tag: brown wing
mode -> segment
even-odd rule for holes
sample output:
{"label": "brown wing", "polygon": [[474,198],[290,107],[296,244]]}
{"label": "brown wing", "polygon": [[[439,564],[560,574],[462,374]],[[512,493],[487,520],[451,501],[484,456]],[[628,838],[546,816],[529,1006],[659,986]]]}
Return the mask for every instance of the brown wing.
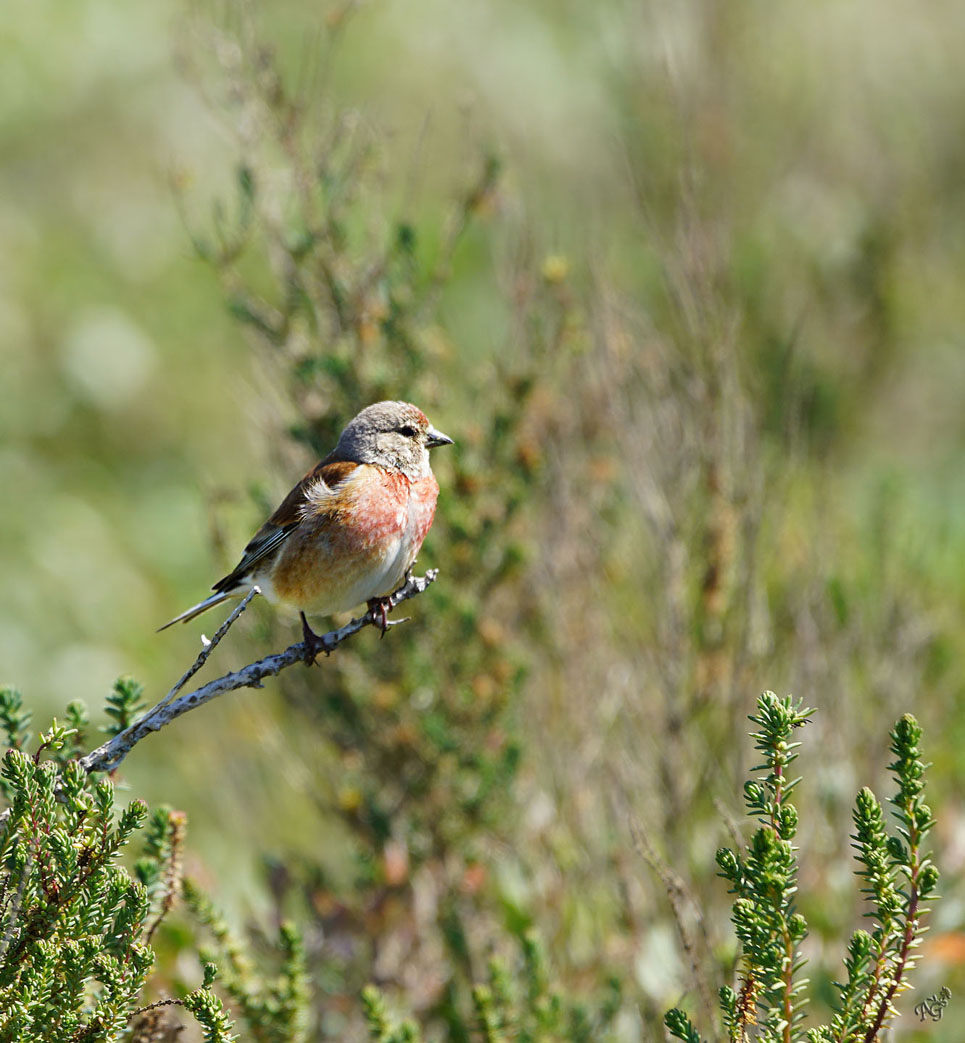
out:
{"label": "brown wing", "polygon": [[306,491],[320,479],[330,488],[334,488],[349,477],[360,464],[353,461],[336,459],[330,454],[305,475],[248,543],[240,561],[233,571],[214,584],[212,589],[219,592],[230,592],[243,583],[257,564],[274,553],[302,520],[302,509],[306,502]]}

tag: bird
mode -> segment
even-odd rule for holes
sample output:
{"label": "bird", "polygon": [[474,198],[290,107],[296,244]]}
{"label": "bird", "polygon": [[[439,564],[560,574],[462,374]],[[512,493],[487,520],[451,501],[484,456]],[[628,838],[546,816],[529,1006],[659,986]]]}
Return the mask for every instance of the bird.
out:
{"label": "bird", "polygon": [[453,444],[453,439],[434,428],[420,408],[403,401],[381,401],[365,407],[346,425],[332,451],[304,475],[248,543],[236,567],[212,586],[214,593],[166,623],[158,632],[179,622],[187,622],[230,599],[244,597],[255,585],[269,602],[285,611],[299,613],[310,660],[321,646],[321,638],[310,627],[306,614],[328,616],[367,603],[371,612],[380,611],[382,630],[386,630],[386,600],[410,571],[433,520],[439,488],[430,466],[429,449]]}

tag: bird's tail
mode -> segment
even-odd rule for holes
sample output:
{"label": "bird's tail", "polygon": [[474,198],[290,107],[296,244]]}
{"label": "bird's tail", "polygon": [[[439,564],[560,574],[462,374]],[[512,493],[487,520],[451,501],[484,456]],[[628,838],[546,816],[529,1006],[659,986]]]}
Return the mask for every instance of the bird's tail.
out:
{"label": "bird's tail", "polygon": [[157,633],[179,622],[187,622],[211,608],[222,603],[227,600],[241,596],[236,592],[229,593],[221,591],[211,595],[199,603],[181,613],[158,629]]}

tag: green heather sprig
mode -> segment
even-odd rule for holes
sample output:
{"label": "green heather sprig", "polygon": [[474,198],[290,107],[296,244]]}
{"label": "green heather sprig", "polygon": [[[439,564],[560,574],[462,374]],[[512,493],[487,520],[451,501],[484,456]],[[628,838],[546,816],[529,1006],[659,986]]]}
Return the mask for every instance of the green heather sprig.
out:
{"label": "green heather sprig", "polygon": [[938,870],[923,850],[923,843],[934,822],[931,811],[923,799],[925,765],[920,752],[921,729],[914,717],[907,713],[897,722],[891,734],[891,751],[896,759],[889,766],[898,788],[891,800],[898,823],[897,833],[888,834],[882,807],[867,787],[858,794],[854,814],[855,832],[852,837],[861,868],[857,871],[866,884],[863,890],[872,907],[868,914],[875,926],[873,932],[857,931],[852,937],[845,965],[848,980],[838,985],[840,996],[837,1012],[830,1028],[810,1034],[811,1043],[863,1041],[873,1043],[896,1014],[894,999],[911,986],[907,976],[915,964],[915,950],[927,928],[921,924],[921,916],[929,911],[923,903],[934,898],[939,876]]}
{"label": "green heather sprig", "polygon": [[5,744],[9,747],[22,748],[30,741],[30,734],[28,730],[32,714],[23,708],[22,694],[11,686],[0,686],[0,726],[6,738]]}
{"label": "green heather sprig", "polygon": [[803,1016],[801,992],[806,981],[796,979],[803,962],[798,949],[808,927],[795,906],[797,868],[792,841],[797,831],[798,813],[788,798],[800,780],[789,778],[788,771],[796,758],[799,744],[790,740],[795,730],[805,724],[813,711],[766,691],[758,701],[758,715],[749,719],[761,729],[751,735],[764,761],[753,769],[760,776],[745,783],[745,801],[749,815],[762,821],[743,858],[727,848],[717,853],[718,867],[736,895],[731,914],[742,952],[742,986],[733,1006],[725,1006],[725,1018],[732,1016],[731,1039],[741,1039],[746,1024],[759,1021],[759,1038],[787,1043],[794,1037],[793,1029]]}
{"label": "green heather sprig", "polygon": [[204,984],[184,998],[183,1006],[193,1014],[203,1031],[204,1043],[234,1043],[239,1037],[231,1031],[233,1024],[220,999],[210,988],[215,979],[215,967],[207,963],[204,967]]}
{"label": "green heather sprig", "polygon": [[[619,982],[610,979],[598,1003],[591,1008],[568,997],[551,983],[544,949],[536,933],[527,929],[517,936],[521,959],[511,968],[502,960],[494,958],[489,961],[487,981],[475,984],[471,990],[474,1021],[466,1023],[457,1017],[452,1024],[451,1038],[483,1043],[599,1043],[612,1038],[612,1027],[622,1004]],[[409,1020],[398,1022],[389,1013],[383,996],[375,986],[369,985],[362,990],[362,1003],[371,1038],[378,1043],[421,1043],[423,1037],[415,1023]]]}
{"label": "green heather sprig", "polygon": [[409,1019],[398,1022],[389,1014],[384,999],[378,989],[373,985],[367,985],[362,989],[361,998],[365,1018],[371,1039],[376,1043],[422,1043],[423,1037],[415,1023]]}
{"label": "green heather sprig", "polygon": [[[215,970],[206,971],[203,986],[181,999],[165,999],[142,1007],[141,994],[154,963],[151,936],[172,905],[184,832],[184,815],[160,808],[149,821],[142,855],[132,876],[119,860],[148,822],[148,806],[139,799],[118,810],[112,780],[84,769],[76,760],[89,720],[82,703],[70,703],[62,723],[55,719],[30,752],[29,718],[17,691],[0,689],[0,723],[9,746],[0,763],[0,789],[7,806],[0,820],[0,1043],[20,1043],[25,1040],[57,1040],[66,1043],[113,1043],[130,1038],[140,1014],[174,1004],[190,1010],[211,1043],[231,1043],[235,1038],[220,1000],[210,990]],[[121,712],[135,706],[139,689],[133,682],[119,682],[107,707]]]}
{"label": "green heather sprig", "polygon": [[[769,1043],[875,1043],[896,1013],[894,999],[910,985],[908,978],[922,933],[921,916],[928,911],[921,903],[933,897],[939,873],[921,847],[934,822],[923,798],[924,765],[918,749],[922,730],[910,714],[899,719],[892,733],[891,751],[896,759],[889,767],[897,783],[897,793],[891,800],[898,823],[897,833],[889,833],[881,805],[869,789],[861,789],[855,801],[853,839],[875,926],[874,932],[859,930],[852,935],[845,960],[846,980],[838,984],[839,1000],[832,1024],[804,1030],[802,960],[799,949],[808,925],[795,907],[797,865],[793,841],[799,820],[789,796],[800,780],[787,777],[799,743],[790,741],[793,731],[806,723],[813,711],[766,691],[758,700],[758,714],[749,719],[760,729],[751,733],[763,762],[753,769],[759,776],[745,783],[745,801],[749,815],[761,823],[743,854],[724,848],[716,856],[721,875],[730,882],[733,895],[732,919],[740,946],[740,990],[725,986],[719,992],[722,1019],[729,1043],[740,1043],[751,1038]],[[699,1033],[682,1010],[669,1010],[664,1021],[671,1035],[688,1043],[700,1043]]]}
{"label": "green heather sprig", "polygon": [[8,749],[0,768],[11,810],[0,831],[0,1039],[113,1039],[133,1009],[153,961],[153,952],[141,942],[141,930],[149,906],[146,889],[115,862],[118,853],[144,823],[147,807],[139,800],[115,815],[113,789],[108,779],[90,779],[72,760],[59,773],[56,761],[39,759],[44,751],[54,752],[66,742],[68,729],[55,724],[42,738],[34,757],[17,748]]}
{"label": "green heather sprig", "polygon": [[129,677],[121,677],[116,680],[112,690],[107,697],[105,713],[113,720],[103,730],[110,735],[117,735],[126,730],[147,706],[143,699],[143,685]]}
{"label": "green heather sprig", "polygon": [[277,956],[279,963],[278,974],[273,978],[260,973],[248,954],[246,946],[234,935],[226,921],[207,896],[192,881],[185,879],[182,885],[182,894],[186,904],[196,919],[209,930],[215,942],[211,950],[201,950],[202,958],[218,964],[220,969],[220,984],[237,1007],[253,1039],[259,1043],[301,1043],[307,1038],[308,983],[302,937],[293,924],[286,922],[279,926]]}

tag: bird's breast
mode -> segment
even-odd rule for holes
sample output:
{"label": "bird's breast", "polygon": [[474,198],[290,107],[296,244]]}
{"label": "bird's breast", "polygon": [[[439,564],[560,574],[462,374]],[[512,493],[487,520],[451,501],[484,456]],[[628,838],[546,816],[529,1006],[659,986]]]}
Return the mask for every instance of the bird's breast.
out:
{"label": "bird's breast", "polygon": [[432,522],[439,488],[432,474],[412,480],[400,473],[365,465],[363,473],[333,490],[333,495],[320,504],[316,513],[306,515],[284,546],[273,571],[274,592],[280,601],[323,614],[346,610],[369,599],[391,593],[412,564]]}
{"label": "bird's breast", "polygon": [[407,526],[410,531],[410,538],[416,543],[417,547],[421,545],[432,524],[439,490],[435,477],[431,473],[410,484],[408,509],[407,510]]}
{"label": "bird's breast", "polygon": [[359,548],[383,545],[386,540],[402,536],[408,527],[410,503],[410,481],[402,474],[373,468],[377,477],[359,487],[357,494],[340,514],[341,526],[347,541]]}

